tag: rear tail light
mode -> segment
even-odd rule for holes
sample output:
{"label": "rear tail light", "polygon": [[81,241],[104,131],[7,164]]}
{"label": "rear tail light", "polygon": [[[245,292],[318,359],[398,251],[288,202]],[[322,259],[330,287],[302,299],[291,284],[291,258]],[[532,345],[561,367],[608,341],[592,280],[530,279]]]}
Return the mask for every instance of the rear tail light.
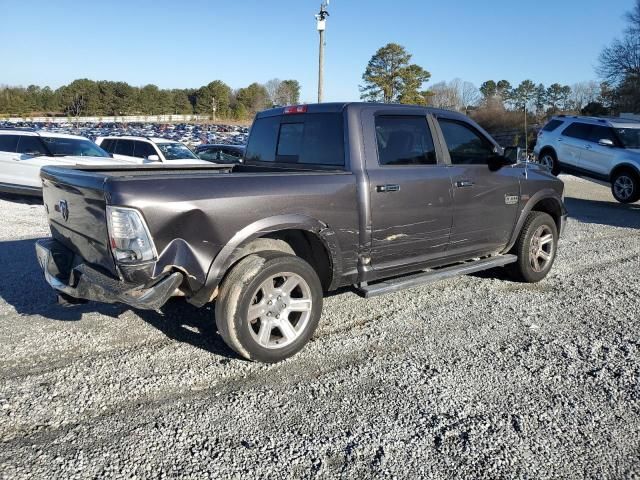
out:
{"label": "rear tail light", "polygon": [[298,105],[294,106],[289,106],[285,107],[284,112],[284,114],[302,114],[307,112],[307,105]]}
{"label": "rear tail light", "polygon": [[145,222],[141,214],[136,210],[131,208],[107,206],[106,208],[110,247],[117,262],[127,264],[138,263],[155,260],[157,256],[154,245]]}

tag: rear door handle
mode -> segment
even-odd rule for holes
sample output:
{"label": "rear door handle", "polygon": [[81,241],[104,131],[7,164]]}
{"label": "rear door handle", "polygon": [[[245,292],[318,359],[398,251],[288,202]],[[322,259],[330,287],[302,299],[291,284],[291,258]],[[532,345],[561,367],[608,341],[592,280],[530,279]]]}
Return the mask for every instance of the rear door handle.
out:
{"label": "rear door handle", "polygon": [[385,185],[377,185],[376,187],[376,191],[381,193],[394,192],[400,191],[400,186],[397,184],[387,184]]}
{"label": "rear door handle", "polygon": [[468,187],[472,187],[474,184],[474,182],[469,180],[461,180],[455,182],[455,186],[459,188]]}

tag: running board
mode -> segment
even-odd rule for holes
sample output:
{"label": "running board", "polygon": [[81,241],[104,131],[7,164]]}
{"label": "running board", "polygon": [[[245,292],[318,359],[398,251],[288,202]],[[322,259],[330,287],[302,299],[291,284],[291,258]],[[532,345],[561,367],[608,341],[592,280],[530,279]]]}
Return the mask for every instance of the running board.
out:
{"label": "running board", "polygon": [[378,282],[373,284],[356,287],[356,293],[363,297],[368,298],[376,296],[399,291],[450,278],[506,265],[517,261],[517,256],[509,254],[494,256],[466,262],[447,267],[436,269]]}

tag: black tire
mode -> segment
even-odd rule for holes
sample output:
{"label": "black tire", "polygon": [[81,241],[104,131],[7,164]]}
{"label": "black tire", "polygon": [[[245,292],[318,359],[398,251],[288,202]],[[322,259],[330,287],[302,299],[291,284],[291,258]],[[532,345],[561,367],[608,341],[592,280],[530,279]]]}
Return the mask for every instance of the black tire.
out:
{"label": "black tire", "polygon": [[[508,268],[510,274],[515,280],[530,283],[538,282],[545,278],[553,265],[557,253],[558,237],[557,227],[554,220],[548,213],[534,211],[529,213],[522,228],[518,239],[511,252],[518,257],[517,262],[509,265]],[[534,235],[537,237],[539,233],[543,234],[546,242],[547,235],[552,235],[550,243],[541,244],[539,240],[534,240]],[[548,261],[542,266],[540,250],[549,255]],[[534,264],[541,268],[538,271],[534,266]],[[534,259],[534,250],[537,252]]]}
{"label": "black tire", "polygon": [[556,176],[561,173],[560,166],[556,154],[551,150],[543,150],[540,155],[539,159],[539,163],[546,166],[552,174]]}
{"label": "black tire", "polygon": [[628,169],[625,169],[615,172],[611,179],[611,188],[612,194],[617,201],[624,204],[634,203],[640,199],[640,177],[634,172]]}
{"label": "black tire", "polygon": [[[298,353],[311,338],[317,327],[322,312],[323,292],[320,281],[314,269],[306,262],[298,257],[280,252],[270,251],[256,253],[245,257],[232,268],[222,283],[215,307],[216,324],[220,334],[229,347],[248,360],[270,363],[279,362]],[[284,281],[291,278],[295,281],[302,280],[290,293],[273,299],[274,306],[265,305],[270,297],[264,291],[263,285],[267,282],[276,286],[275,291],[285,286],[277,286],[278,280],[272,277],[287,273],[292,275],[280,278]],[[306,300],[308,297],[311,301],[310,309],[304,312],[287,311],[285,307],[291,308],[294,300]],[[260,308],[266,312],[256,319],[249,319],[249,310],[251,306]],[[275,322],[284,322],[293,327],[288,338],[279,328],[285,324]],[[267,337],[261,336],[263,323],[269,333]],[[260,339],[266,340],[267,347],[260,343]],[[279,347],[279,342],[285,345]]]}

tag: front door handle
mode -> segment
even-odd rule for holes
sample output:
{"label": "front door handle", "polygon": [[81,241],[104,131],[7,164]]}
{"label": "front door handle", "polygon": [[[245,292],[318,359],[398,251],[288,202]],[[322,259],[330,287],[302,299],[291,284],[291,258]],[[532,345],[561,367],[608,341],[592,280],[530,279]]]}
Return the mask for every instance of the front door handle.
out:
{"label": "front door handle", "polygon": [[379,192],[383,193],[392,192],[396,192],[400,190],[400,186],[396,184],[387,184],[385,185],[377,185],[376,187],[376,191]]}
{"label": "front door handle", "polygon": [[469,180],[461,180],[455,182],[455,186],[459,188],[468,187],[472,187],[474,184],[474,182]]}

